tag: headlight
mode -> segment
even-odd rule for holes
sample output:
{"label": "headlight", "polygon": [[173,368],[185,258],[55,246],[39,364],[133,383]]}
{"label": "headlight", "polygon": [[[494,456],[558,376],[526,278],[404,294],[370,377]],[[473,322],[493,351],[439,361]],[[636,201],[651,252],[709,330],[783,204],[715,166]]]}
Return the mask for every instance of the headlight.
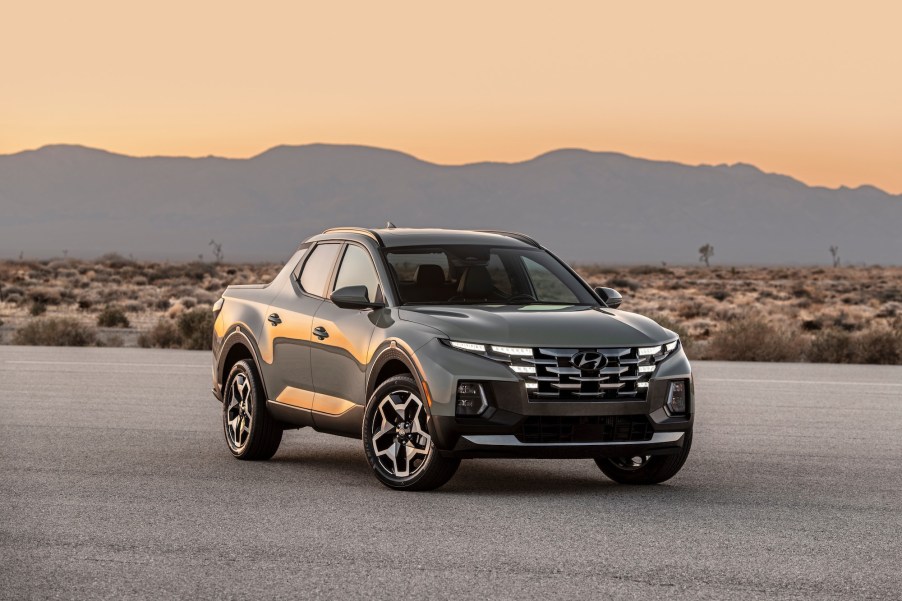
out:
{"label": "headlight", "polygon": [[485,352],[486,350],[485,345],[465,342],[450,341],[450,345],[455,348],[462,350],[474,352]]}

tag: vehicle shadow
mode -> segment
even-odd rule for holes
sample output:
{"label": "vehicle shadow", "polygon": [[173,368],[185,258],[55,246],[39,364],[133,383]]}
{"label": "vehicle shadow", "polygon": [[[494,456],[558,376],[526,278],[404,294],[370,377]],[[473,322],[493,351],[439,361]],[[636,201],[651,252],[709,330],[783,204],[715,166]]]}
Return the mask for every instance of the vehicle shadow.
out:
{"label": "vehicle shadow", "polygon": [[[618,484],[606,478],[590,459],[572,460],[526,460],[480,459],[463,461],[456,475],[443,487],[428,494],[451,495],[515,495],[519,497],[561,495],[575,496],[604,494],[611,497],[652,498],[661,495],[672,495],[686,488],[676,480],[656,486],[627,486]],[[297,447],[281,452],[268,462],[273,466],[291,467],[300,479],[308,478],[312,473],[318,476],[341,476],[347,484],[349,478],[359,481],[361,486],[372,486],[376,480],[357,446],[337,448],[313,448]]]}

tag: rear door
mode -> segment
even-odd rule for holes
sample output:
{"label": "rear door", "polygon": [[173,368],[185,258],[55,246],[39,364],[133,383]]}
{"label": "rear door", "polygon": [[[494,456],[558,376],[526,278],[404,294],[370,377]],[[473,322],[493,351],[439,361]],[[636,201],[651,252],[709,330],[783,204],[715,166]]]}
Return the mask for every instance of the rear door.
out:
{"label": "rear door", "polygon": [[[313,331],[311,359],[315,395],[313,408],[316,427],[323,430],[358,435],[365,401],[365,376],[369,358],[369,347],[376,325],[384,309],[341,309],[326,298],[319,307],[313,320]],[[349,242],[344,247],[337,272],[328,292],[349,286],[365,286],[370,301],[383,301],[382,287],[369,251],[359,243]]]}
{"label": "rear door", "polygon": [[311,333],[314,316],[321,305],[328,286],[331,281],[336,261],[342,246],[341,242],[320,242],[309,251],[290,278],[289,284],[285,285],[269,307],[265,327],[272,346],[272,361],[265,379],[267,386],[267,393],[272,400],[310,411],[313,405],[314,388],[311,370]]}

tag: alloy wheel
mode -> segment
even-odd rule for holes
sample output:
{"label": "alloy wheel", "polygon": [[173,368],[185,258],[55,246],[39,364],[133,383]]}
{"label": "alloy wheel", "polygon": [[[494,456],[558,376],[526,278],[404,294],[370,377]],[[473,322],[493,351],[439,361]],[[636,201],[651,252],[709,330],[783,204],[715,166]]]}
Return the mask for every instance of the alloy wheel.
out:
{"label": "alloy wheel", "polygon": [[382,468],[395,477],[404,478],[414,475],[425,465],[432,449],[432,442],[426,427],[426,412],[422,402],[416,394],[405,390],[397,390],[390,393],[380,401],[372,425],[371,438],[375,456]]}
{"label": "alloy wheel", "polygon": [[252,403],[250,382],[245,374],[239,373],[233,378],[228,397],[226,430],[229,444],[235,449],[240,449],[246,445],[250,434],[252,419]]}

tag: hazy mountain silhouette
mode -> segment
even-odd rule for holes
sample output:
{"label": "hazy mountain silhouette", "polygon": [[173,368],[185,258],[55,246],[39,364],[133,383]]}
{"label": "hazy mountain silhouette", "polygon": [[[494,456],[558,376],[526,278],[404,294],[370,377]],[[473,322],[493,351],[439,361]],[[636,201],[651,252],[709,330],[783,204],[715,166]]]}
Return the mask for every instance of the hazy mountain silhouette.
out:
{"label": "hazy mountain silhouette", "polygon": [[871,187],[830,189],[808,186],[790,177],[765,173],[750,165],[690,166],[580,150],[557,150],[521,163],[481,163],[458,166],[435,165],[396,151],[365,147],[316,144],[296,147],[280,146],[248,159],[151,157],[135,158],[77,146],[48,146],[38,150],[0,156],[0,254],[11,258],[23,250],[27,256],[71,255],[90,256],[112,251],[143,257],[194,258],[200,253],[210,254],[207,244],[212,237],[222,242],[226,259],[282,259],[305,237],[333,225],[381,226],[389,219],[402,226],[426,226],[511,229],[532,234],[564,258],[577,261],[687,263],[697,261],[697,248],[706,242],[715,245],[714,263],[830,263],[829,246],[838,245],[844,262],[902,263],[902,198]]}

